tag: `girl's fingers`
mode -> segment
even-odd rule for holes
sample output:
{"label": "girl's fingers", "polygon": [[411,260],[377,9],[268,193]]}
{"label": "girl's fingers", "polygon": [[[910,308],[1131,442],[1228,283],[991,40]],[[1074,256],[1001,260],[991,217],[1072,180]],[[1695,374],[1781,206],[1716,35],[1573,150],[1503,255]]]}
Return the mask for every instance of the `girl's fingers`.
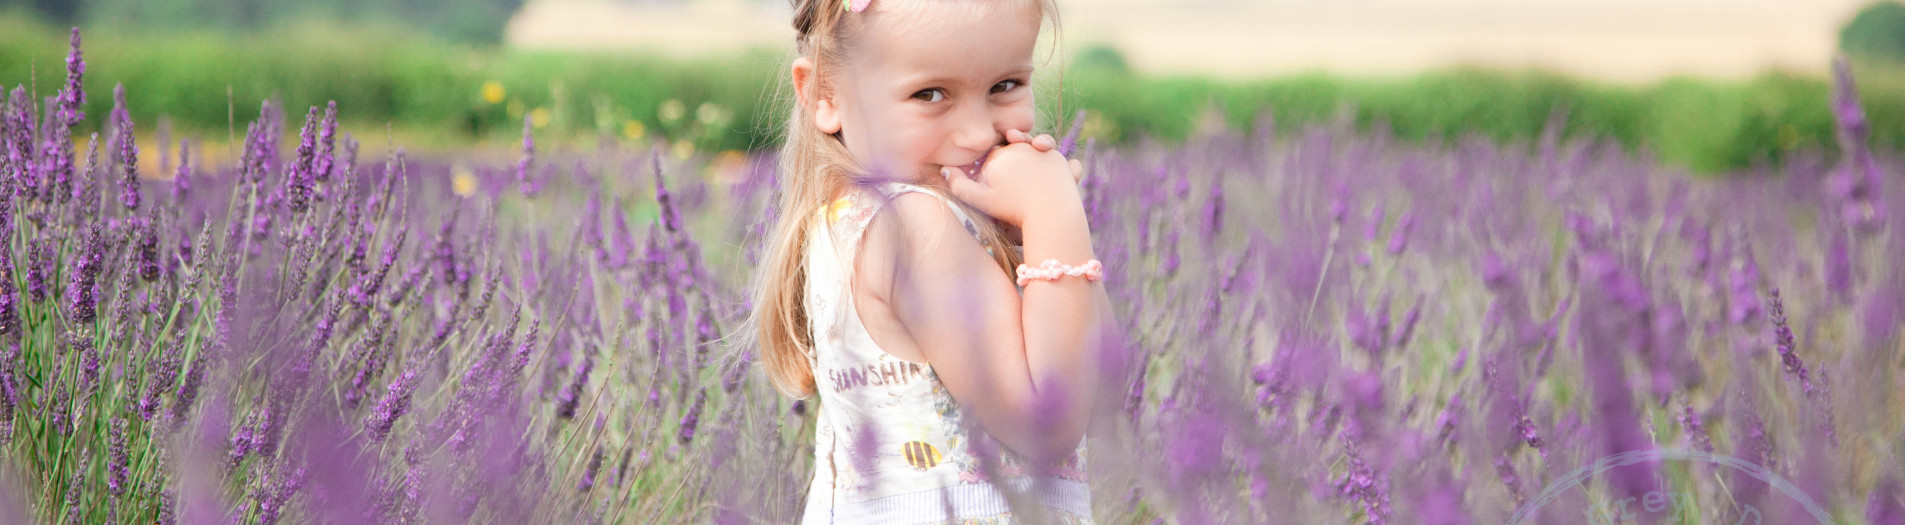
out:
{"label": "girl's fingers", "polygon": [[1043,152],[1055,150],[1057,147],[1056,139],[1048,134],[1041,134],[1034,137],[1024,130],[1014,129],[1008,129],[1005,135],[1008,144],[1029,143],[1038,151]]}
{"label": "girl's fingers", "polygon": [[1068,164],[1070,165],[1074,178],[1075,183],[1082,182],[1082,178],[1084,173],[1084,168],[1081,160],[1077,159],[1069,159]]}
{"label": "girl's fingers", "polygon": [[1048,134],[1041,134],[1031,141],[1035,148],[1042,152],[1056,149],[1056,140]]}
{"label": "girl's fingers", "polygon": [[942,176],[946,177],[952,196],[983,211],[988,211],[989,197],[989,188],[967,177],[963,170],[944,166],[941,170]]}

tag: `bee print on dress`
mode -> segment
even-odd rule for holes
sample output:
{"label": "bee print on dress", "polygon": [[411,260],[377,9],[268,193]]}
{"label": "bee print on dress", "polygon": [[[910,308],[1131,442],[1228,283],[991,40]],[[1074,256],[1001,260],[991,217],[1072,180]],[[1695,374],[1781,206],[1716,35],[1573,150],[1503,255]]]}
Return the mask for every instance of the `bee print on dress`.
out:
{"label": "bee print on dress", "polygon": [[922,441],[911,441],[903,444],[903,454],[908,463],[917,469],[923,471],[937,465],[942,459],[939,450],[930,444]]}

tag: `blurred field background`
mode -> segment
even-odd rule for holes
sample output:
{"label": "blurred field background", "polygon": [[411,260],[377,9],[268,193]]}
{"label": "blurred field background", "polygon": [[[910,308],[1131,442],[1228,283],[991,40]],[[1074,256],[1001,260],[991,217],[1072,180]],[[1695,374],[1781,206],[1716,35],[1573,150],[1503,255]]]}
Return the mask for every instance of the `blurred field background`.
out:
{"label": "blurred field background", "polygon": [[[1359,2],[1062,0],[1065,27],[1038,86],[1046,130],[1078,133],[1061,147],[1088,165],[1080,190],[1123,333],[1103,350],[1125,362],[1126,377],[1107,376],[1091,446],[1093,514],[1104,523],[1495,523],[1528,508],[1561,522],[1658,486],[1692,509],[1665,523],[1730,523],[1762,508],[1773,523],[1799,523],[1806,510],[1742,476],[1691,463],[1647,465],[1576,484],[1562,473],[1616,453],[1668,447],[1743,458],[1791,480],[1840,524],[1905,525],[1905,336],[1905,214],[1905,5],[1834,0],[1368,0]],[[512,0],[0,0],[0,86],[20,85],[0,111],[0,366],[0,523],[366,523],[788,523],[800,514],[812,472],[816,404],[775,393],[735,341],[784,176],[774,167],[788,16],[780,2]],[[1580,487],[1545,508],[1529,497],[1540,487]],[[82,82],[84,103],[61,87]],[[1827,71],[1842,50],[1852,66]]]}
{"label": "blurred field background", "polygon": [[[1369,2],[1066,0],[1060,44],[1040,87],[1050,127],[1078,108],[1091,112],[1085,136],[1125,145],[1147,136],[1172,143],[1219,122],[1245,131],[1269,121],[1285,132],[1348,113],[1359,126],[1385,125],[1403,139],[1447,141],[1472,132],[1499,142],[1528,143],[1559,115],[1567,137],[1607,137],[1673,166],[1711,174],[1777,162],[1796,149],[1833,147],[1825,70],[1846,29],[1865,4],[1855,0],[1495,1]],[[337,100],[349,128],[384,128],[413,148],[452,150],[509,144],[526,114],[542,133],[587,145],[605,139],[661,141],[680,154],[772,148],[782,113],[775,105],[791,34],[785,2],[761,0],[486,0],[481,2],[246,0],[0,1],[0,79],[48,94],[56,89],[63,28],[87,26],[89,55],[100,74],[87,77],[92,110],[105,111],[113,84],[128,85],[132,115],[217,139],[263,98],[276,97],[291,108]],[[1905,75],[1897,66],[1900,10],[1873,9],[1858,64],[1876,146],[1890,150],[1905,146]]]}

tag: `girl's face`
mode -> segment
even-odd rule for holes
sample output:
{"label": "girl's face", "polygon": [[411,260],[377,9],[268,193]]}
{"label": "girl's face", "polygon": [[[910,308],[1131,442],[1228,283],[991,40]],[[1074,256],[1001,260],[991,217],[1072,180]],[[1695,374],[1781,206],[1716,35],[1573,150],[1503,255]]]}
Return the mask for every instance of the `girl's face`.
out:
{"label": "girl's face", "polygon": [[937,178],[942,165],[969,170],[995,146],[1003,143],[1006,129],[1032,130],[1036,106],[1029,84],[1033,71],[1032,58],[1040,22],[1032,2],[880,0],[868,10],[848,16],[863,16],[854,53],[828,102],[817,105],[815,122],[823,133],[841,132],[845,145],[866,168],[887,171],[910,181]]}

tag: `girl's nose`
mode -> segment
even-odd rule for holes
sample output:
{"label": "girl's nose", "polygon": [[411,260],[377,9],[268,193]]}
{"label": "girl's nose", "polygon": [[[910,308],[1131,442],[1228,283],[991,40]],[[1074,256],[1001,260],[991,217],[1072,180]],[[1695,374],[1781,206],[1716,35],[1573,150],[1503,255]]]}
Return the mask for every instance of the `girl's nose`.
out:
{"label": "girl's nose", "polygon": [[970,150],[984,152],[1003,141],[1003,137],[998,131],[986,107],[982,104],[975,107],[963,109],[955,128],[952,139],[955,146]]}

